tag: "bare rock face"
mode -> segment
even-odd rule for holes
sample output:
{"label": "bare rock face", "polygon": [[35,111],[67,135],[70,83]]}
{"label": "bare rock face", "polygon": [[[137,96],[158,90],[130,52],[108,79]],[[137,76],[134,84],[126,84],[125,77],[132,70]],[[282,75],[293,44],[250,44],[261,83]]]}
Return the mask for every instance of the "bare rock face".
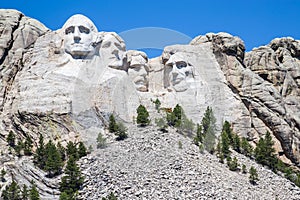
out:
{"label": "bare rock face", "polygon": [[[299,163],[299,83],[299,75],[299,42],[289,38],[276,39],[272,41],[270,45],[256,49],[246,54],[243,62],[240,50],[244,49],[242,41],[234,37],[228,40],[228,36],[224,37],[223,34],[213,36],[213,38],[225,39],[221,43],[218,39],[216,43],[212,39],[213,50],[217,60],[226,78],[228,85],[234,93],[238,95],[242,104],[249,110],[242,121],[248,121],[247,131],[248,129],[248,135],[257,140],[258,136],[262,136],[266,131],[272,132],[277,141],[276,147],[279,152],[283,149],[282,153],[295,163]],[[241,127],[235,127],[235,130],[239,133]],[[236,50],[234,55],[228,48]],[[199,40],[199,45],[203,42]],[[236,47],[231,46],[236,43]],[[226,45],[227,40],[230,44]]]}
{"label": "bare rock face", "polygon": [[75,15],[68,19],[62,28],[52,32],[36,20],[26,17],[22,13],[12,10],[0,10],[0,100],[1,120],[0,125],[1,135],[0,144],[3,155],[0,161],[19,182],[27,184],[31,176],[35,179],[44,200],[58,197],[58,188],[54,186],[58,180],[39,180],[45,175],[25,159],[19,160],[7,155],[8,147],[5,138],[9,131],[13,131],[17,136],[17,140],[22,140],[27,136],[33,138],[36,147],[39,134],[43,134],[46,140],[60,141],[64,145],[69,141],[84,141],[87,146],[95,146],[98,133],[103,132],[108,123],[109,116],[113,114],[121,121],[131,123],[136,116],[136,108],[141,104],[146,106],[151,115],[155,116],[152,99],[158,98],[164,108],[173,108],[177,103],[182,106],[186,115],[196,123],[200,123],[207,106],[212,107],[217,120],[217,127],[220,131],[224,120],[230,121],[236,133],[253,141],[253,145],[268,131],[272,133],[278,153],[284,161],[299,165],[300,123],[300,42],[291,38],[274,39],[270,44],[245,53],[245,47],[242,40],[227,33],[209,33],[204,36],[199,36],[186,45],[174,45],[166,47],[160,57],[149,59],[145,53],[126,49],[125,43],[115,32],[100,32],[91,20],[82,15]]}

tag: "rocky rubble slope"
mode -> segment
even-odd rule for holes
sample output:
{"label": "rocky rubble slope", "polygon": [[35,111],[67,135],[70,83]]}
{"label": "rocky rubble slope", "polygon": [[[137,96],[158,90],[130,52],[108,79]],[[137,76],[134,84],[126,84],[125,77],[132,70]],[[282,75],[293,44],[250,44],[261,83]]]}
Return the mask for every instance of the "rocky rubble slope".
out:
{"label": "rocky rubble slope", "polygon": [[[206,152],[200,153],[198,148],[192,143],[191,139],[178,133],[174,129],[170,129],[168,133],[164,133],[157,131],[157,127],[152,126],[144,128],[139,128],[134,125],[131,125],[128,132],[130,137],[123,141],[114,141],[112,136],[108,134],[108,146],[103,149],[97,149],[91,154],[81,160],[80,164],[82,171],[86,178],[83,189],[80,192],[80,199],[100,199],[113,191],[119,199],[268,199],[295,200],[300,198],[300,189],[287,180],[275,174],[269,170],[257,164],[252,160],[241,155],[237,155],[240,164],[245,164],[248,170],[253,165],[258,171],[260,180],[254,185],[250,184],[248,178],[249,174],[244,174],[241,172],[233,172],[228,169],[225,164],[219,163],[215,155],[212,155]],[[178,147],[180,142],[183,148]]]}

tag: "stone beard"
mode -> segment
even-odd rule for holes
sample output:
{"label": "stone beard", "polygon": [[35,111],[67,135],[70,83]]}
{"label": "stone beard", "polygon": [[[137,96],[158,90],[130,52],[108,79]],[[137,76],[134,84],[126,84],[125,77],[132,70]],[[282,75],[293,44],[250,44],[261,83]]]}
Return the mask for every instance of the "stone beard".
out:
{"label": "stone beard", "polygon": [[90,58],[96,54],[97,52],[97,46],[99,42],[100,44],[100,37],[98,36],[98,32],[96,27],[91,20],[84,16],[79,14],[78,14],[69,18],[64,25],[62,29],[62,32],[64,40],[64,46],[65,52],[69,54],[75,59],[83,59]]}

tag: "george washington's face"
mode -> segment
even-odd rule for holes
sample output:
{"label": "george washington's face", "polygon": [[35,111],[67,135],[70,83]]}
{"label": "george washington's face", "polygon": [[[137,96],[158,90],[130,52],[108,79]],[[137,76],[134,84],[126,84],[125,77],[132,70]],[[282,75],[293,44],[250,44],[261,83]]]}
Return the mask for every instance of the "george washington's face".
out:
{"label": "george washington's face", "polygon": [[67,21],[63,27],[64,35],[64,44],[65,52],[69,53],[72,57],[76,59],[80,59],[92,57],[95,53],[95,43],[97,36],[97,30],[95,26],[89,19],[82,15],[75,15],[68,19]]}

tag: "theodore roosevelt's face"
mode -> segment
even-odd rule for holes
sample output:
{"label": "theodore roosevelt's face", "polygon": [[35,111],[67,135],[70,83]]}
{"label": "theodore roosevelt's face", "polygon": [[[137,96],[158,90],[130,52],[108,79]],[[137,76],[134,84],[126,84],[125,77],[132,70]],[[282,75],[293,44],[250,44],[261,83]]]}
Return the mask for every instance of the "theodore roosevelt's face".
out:
{"label": "theodore roosevelt's face", "polygon": [[69,53],[72,57],[76,59],[79,58],[85,58],[93,56],[95,53],[95,48],[94,43],[96,39],[97,30],[93,23],[87,18],[85,16],[81,15],[74,15],[68,20],[67,21],[63,27],[64,35],[64,44],[65,52]]}
{"label": "theodore roosevelt's face", "polygon": [[132,56],[131,59],[130,65],[128,69],[128,74],[134,83],[137,90],[143,92],[149,91],[148,90],[148,73],[147,61],[140,55],[135,55],[137,56]]}

